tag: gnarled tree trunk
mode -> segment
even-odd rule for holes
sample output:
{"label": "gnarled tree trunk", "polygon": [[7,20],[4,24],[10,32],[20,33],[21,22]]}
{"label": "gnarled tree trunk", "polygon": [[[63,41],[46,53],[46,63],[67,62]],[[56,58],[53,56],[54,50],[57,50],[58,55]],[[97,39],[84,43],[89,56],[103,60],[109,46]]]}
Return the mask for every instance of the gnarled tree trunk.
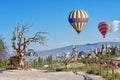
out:
{"label": "gnarled tree trunk", "polygon": [[28,38],[26,38],[25,34],[24,34],[29,27],[32,27],[28,25],[23,25],[21,31],[20,28],[21,26],[18,24],[13,33],[11,41],[12,41],[12,47],[14,50],[12,51],[16,54],[14,56],[10,57],[9,61],[9,65],[17,69],[18,68],[20,67],[22,69],[26,69],[27,71],[28,66],[28,62],[26,62],[24,56],[30,56],[32,54],[34,56],[38,56],[38,54],[32,49],[27,49],[27,46],[32,42],[36,42],[34,43],[38,42],[39,44],[43,44],[44,46],[44,42],[46,38],[46,37],[41,34],[46,34],[46,32],[37,32],[34,37],[30,38],[32,37]]}

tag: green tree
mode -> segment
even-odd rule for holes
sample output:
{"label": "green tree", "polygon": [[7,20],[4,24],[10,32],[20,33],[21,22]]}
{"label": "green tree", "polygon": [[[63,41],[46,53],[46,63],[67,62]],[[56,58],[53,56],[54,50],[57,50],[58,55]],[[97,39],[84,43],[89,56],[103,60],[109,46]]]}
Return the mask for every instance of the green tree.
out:
{"label": "green tree", "polygon": [[43,58],[40,58],[39,56],[38,61],[38,66],[41,67],[43,66]]}
{"label": "green tree", "polygon": [[47,57],[47,61],[48,65],[52,65],[53,60],[52,55],[51,55]]}
{"label": "green tree", "polygon": [[4,40],[0,38],[0,60],[2,60],[6,58],[7,56],[7,48],[4,41],[2,41]]}
{"label": "green tree", "polygon": [[0,35],[0,67],[2,68],[6,68],[7,60],[6,61],[7,55],[7,48],[5,44],[5,43],[1,37]]}

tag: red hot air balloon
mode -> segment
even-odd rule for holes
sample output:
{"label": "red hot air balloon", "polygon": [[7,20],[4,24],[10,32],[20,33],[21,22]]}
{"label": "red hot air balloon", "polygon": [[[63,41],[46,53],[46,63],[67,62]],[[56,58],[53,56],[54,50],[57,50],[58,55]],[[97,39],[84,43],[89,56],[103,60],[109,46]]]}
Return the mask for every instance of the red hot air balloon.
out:
{"label": "red hot air balloon", "polygon": [[98,29],[101,33],[103,36],[104,39],[105,37],[105,36],[108,32],[110,29],[110,24],[106,22],[100,22],[98,25]]}

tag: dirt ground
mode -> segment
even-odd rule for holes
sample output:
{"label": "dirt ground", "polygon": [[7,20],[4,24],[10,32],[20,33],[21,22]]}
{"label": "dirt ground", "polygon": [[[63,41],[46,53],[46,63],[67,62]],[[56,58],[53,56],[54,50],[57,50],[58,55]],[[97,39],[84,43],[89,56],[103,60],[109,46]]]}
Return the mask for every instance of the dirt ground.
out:
{"label": "dirt ground", "polygon": [[[86,75],[86,74],[82,72],[75,73],[73,72],[58,72],[50,71],[52,72],[38,70],[32,69],[31,71],[19,70],[0,70],[0,80],[85,80],[83,75]],[[100,76],[90,75],[87,74],[87,77],[88,76],[92,78],[92,80],[102,80],[104,79]]]}

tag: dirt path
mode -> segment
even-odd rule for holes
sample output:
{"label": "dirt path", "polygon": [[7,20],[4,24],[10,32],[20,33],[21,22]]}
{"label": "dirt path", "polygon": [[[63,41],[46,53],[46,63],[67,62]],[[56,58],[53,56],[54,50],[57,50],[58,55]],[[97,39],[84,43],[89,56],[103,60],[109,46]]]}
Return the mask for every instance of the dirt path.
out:
{"label": "dirt path", "polygon": [[[10,70],[0,71],[0,80],[84,80],[83,74],[84,76],[85,74],[81,72],[77,72],[80,74],[78,75],[79,74],[76,75],[75,73],[71,72],[51,72],[36,70],[32,69],[32,71],[24,71],[20,70],[22,71],[16,70]],[[92,78],[94,79],[92,80],[103,80],[102,77],[93,75],[87,75],[90,76]]]}

